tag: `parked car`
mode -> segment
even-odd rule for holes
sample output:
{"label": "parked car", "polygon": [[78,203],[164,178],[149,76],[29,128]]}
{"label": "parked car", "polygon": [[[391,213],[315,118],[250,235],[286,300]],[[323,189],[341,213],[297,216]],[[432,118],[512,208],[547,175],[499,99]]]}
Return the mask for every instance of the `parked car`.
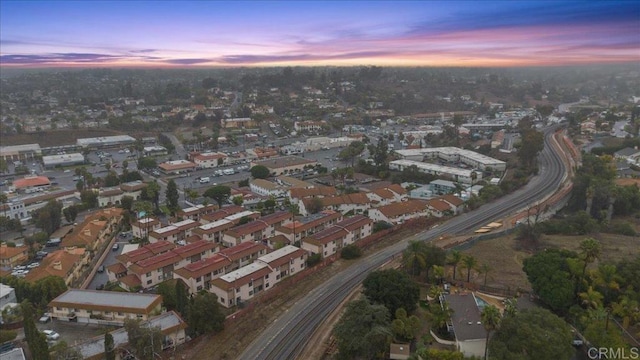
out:
{"label": "parked car", "polygon": [[102,265],[98,268],[97,272],[99,273],[103,273],[105,271],[105,267],[106,266]]}
{"label": "parked car", "polygon": [[118,251],[119,247],[119,243],[118,245],[117,243],[113,245],[112,250],[113,251]]}
{"label": "parked car", "polygon": [[59,339],[60,335],[56,332],[52,330],[45,330],[41,331],[46,335],[47,340],[55,340]]}
{"label": "parked car", "polygon": [[42,323],[46,323],[50,321],[51,321],[51,317],[50,313],[46,312],[48,313],[44,313],[42,317],[40,317],[38,321]]}

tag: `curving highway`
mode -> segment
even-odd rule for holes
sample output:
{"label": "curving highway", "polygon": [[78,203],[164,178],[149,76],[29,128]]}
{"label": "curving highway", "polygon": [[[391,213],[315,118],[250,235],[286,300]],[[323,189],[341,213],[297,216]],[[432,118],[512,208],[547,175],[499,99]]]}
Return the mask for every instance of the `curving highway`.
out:
{"label": "curving highway", "polygon": [[296,359],[318,326],[370,272],[387,262],[406,248],[408,242],[414,240],[429,241],[444,234],[457,235],[464,234],[485,224],[515,213],[551,194],[558,189],[566,174],[565,166],[559,154],[561,150],[552,135],[557,127],[544,129],[545,146],[539,157],[539,174],[531,179],[527,185],[517,191],[475,210],[456,217],[436,228],[416,234],[361,260],[347,269],[335,275],[294,304],[286,313],[277,319],[240,355],[239,359]]}

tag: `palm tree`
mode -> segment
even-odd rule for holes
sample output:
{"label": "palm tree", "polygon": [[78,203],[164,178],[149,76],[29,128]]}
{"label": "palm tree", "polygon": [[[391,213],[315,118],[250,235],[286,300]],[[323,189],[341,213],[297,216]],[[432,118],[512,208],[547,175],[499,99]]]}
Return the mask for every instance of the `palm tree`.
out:
{"label": "palm tree", "polygon": [[467,270],[467,282],[470,282],[470,278],[471,270],[475,268],[477,264],[477,259],[474,257],[470,255],[465,255],[462,260],[464,266]]}
{"label": "palm tree", "polygon": [[601,307],[602,303],[603,296],[599,291],[594,290],[590,285],[586,292],[580,293],[579,295],[583,305],[584,305],[588,308],[597,309],[595,308]]}
{"label": "palm tree", "polygon": [[595,239],[591,238],[587,238],[581,242],[580,247],[580,253],[581,257],[584,262],[582,273],[582,277],[584,278],[588,264],[593,262],[600,257],[601,250],[601,246],[599,242]]}
{"label": "palm tree", "polygon": [[442,328],[446,326],[447,322],[453,314],[453,310],[449,308],[448,303],[444,302],[439,305],[434,303],[430,308],[430,316],[429,316],[431,323],[433,329],[437,330]]}
{"label": "palm tree", "polygon": [[448,263],[453,266],[453,280],[455,280],[456,276],[456,271],[457,267],[462,260],[463,256],[461,252],[457,250],[452,250],[449,256]]}
{"label": "palm tree", "polygon": [[517,304],[517,299],[515,298],[509,298],[505,300],[504,305],[505,305],[504,312],[504,316],[514,316],[518,313]]}
{"label": "palm tree", "polygon": [[622,325],[625,330],[629,327],[631,319],[636,320],[640,319],[640,307],[637,301],[630,299],[626,296],[624,296],[616,303],[612,303],[612,309],[614,314],[618,316],[622,317],[623,321]]}
{"label": "palm tree", "polygon": [[486,286],[487,278],[488,274],[492,269],[488,264],[484,263],[479,266],[478,271],[480,274],[484,274],[484,277],[483,286]]}
{"label": "palm tree", "polygon": [[602,293],[606,302],[610,301],[612,297],[616,297],[614,293],[612,296],[611,292],[616,292],[620,290],[620,286],[618,282],[619,279],[620,281],[620,277],[617,273],[617,269],[615,265],[605,264],[599,266],[597,271],[593,274],[593,283]]}
{"label": "palm tree", "polygon": [[443,289],[439,286],[431,286],[428,293],[428,297],[432,299],[438,300],[443,291]]}
{"label": "palm tree", "polygon": [[426,267],[425,246],[424,242],[415,240],[417,241],[410,241],[407,247],[403,253],[403,265],[406,270],[410,270],[408,272],[413,275],[419,275],[422,270]]}
{"label": "palm tree", "polygon": [[444,276],[444,266],[434,265],[432,266],[433,274],[434,278],[436,279],[438,284],[441,284]]}
{"label": "palm tree", "polygon": [[484,357],[485,360],[488,358],[488,349],[489,339],[491,331],[495,330],[499,327],[501,319],[501,315],[499,310],[493,305],[489,305],[484,307],[481,316],[481,320],[486,332],[485,352]]}

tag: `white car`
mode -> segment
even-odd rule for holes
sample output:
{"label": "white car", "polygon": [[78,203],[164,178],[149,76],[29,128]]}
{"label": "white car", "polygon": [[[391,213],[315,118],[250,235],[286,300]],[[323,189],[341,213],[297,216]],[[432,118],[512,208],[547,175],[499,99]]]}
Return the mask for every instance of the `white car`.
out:
{"label": "white car", "polygon": [[44,313],[42,317],[40,317],[38,321],[42,323],[46,323],[50,321],[51,321],[51,317],[50,313]]}
{"label": "white car", "polygon": [[59,339],[60,335],[54,331],[52,330],[45,330],[41,331],[46,335],[47,340],[55,340]]}
{"label": "white car", "polygon": [[33,269],[39,266],[40,264],[36,262],[30,264],[26,267],[29,269]]}

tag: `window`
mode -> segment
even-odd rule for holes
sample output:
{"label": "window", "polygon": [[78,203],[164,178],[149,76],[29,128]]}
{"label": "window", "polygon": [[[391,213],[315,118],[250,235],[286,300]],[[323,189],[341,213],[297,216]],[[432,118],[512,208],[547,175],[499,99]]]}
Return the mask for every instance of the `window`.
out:
{"label": "window", "polygon": [[202,285],[198,285],[200,286],[197,286],[197,290],[199,291],[203,289]]}
{"label": "window", "polygon": [[116,313],[119,315],[117,316],[124,316],[124,314],[125,313],[121,312]]}
{"label": "window", "polygon": [[197,277],[196,280],[196,282],[200,282],[202,278],[203,277]]}
{"label": "window", "polygon": [[251,280],[248,285],[250,287],[254,286],[253,285],[253,283]]}
{"label": "window", "polygon": [[249,292],[249,296],[253,295],[253,290],[250,290]]}
{"label": "window", "polygon": [[269,283],[266,283],[265,286],[265,288],[268,288],[269,287]]}
{"label": "window", "polygon": [[305,265],[303,262],[300,266],[301,269],[303,269]]}
{"label": "window", "polygon": [[151,272],[148,272],[146,275],[146,277],[151,277],[152,276]]}
{"label": "window", "polygon": [[148,280],[147,283],[147,285],[150,285],[152,282],[152,280]]}

